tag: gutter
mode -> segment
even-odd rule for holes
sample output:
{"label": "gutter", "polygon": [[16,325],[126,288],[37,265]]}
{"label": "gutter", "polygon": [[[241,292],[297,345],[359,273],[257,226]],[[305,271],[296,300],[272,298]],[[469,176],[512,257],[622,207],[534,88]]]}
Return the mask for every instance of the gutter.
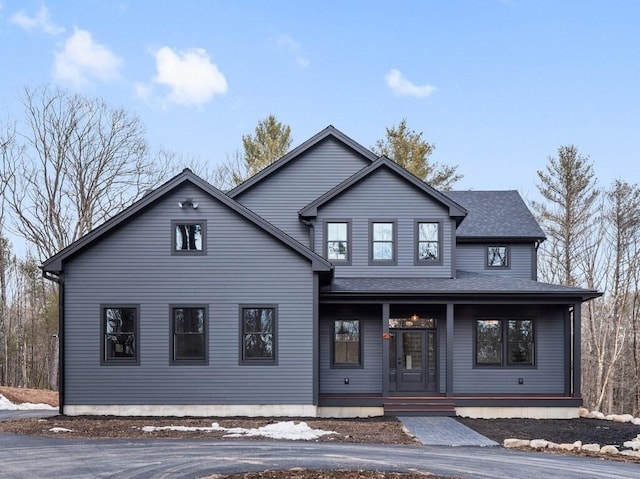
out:
{"label": "gutter", "polygon": [[64,370],[64,313],[64,278],[62,272],[53,273],[43,269],[42,274],[43,278],[56,283],[59,285],[58,310],[59,315],[58,322],[58,333],[57,337],[58,341],[58,383],[59,405],[59,414],[63,416],[64,412],[65,397],[64,392],[65,377]]}

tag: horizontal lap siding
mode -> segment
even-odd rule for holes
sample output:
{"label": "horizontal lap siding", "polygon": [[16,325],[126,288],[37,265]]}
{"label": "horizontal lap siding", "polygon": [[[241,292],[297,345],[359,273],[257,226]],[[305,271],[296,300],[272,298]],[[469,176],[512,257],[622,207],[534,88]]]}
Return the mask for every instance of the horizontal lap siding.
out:
{"label": "horizontal lap siding", "polygon": [[370,163],[338,141],[328,138],[293,160],[263,181],[234,198],[305,245],[309,246],[309,229],[299,221],[298,211]]}
{"label": "horizontal lap siding", "polygon": [[[509,269],[489,269],[485,268],[488,242],[483,244],[457,244],[456,266],[458,270],[491,274],[528,279],[533,279],[533,272],[537,266],[533,263],[535,257],[532,244],[515,244],[509,245],[510,251],[510,261],[511,265]],[[496,242],[491,244],[499,245],[508,244]]]}
{"label": "horizontal lap siding", "polygon": [[[447,210],[420,190],[386,169],[380,169],[321,207],[318,212],[315,230],[315,252],[325,256],[323,223],[324,219],[350,219],[352,227],[352,243],[351,247],[352,261],[351,266],[335,265],[336,277],[451,277],[452,251],[451,245],[452,225]],[[394,266],[369,266],[369,220],[396,219],[398,229],[397,244],[398,264]],[[442,265],[415,265],[415,220],[443,220],[442,248],[443,260]]]}
{"label": "horizontal lap siding", "polygon": [[[523,306],[519,315],[516,310],[510,315],[503,306],[496,306],[492,316],[490,307],[480,308],[476,314],[470,307],[458,306],[455,311],[454,336],[453,380],[454,394],[560,394],[564,392],[564,330],[563,313],[559,307],[542,307],[529,311]],[[473,368],[473,350],[474,320],[488,317],[503,318],[530,318],[535,320],[536,360],[536,368]],[[524,384],[518,385],[518,378],[524,379]]]}
{"label": "horizontal lap siding", "polygon": [[[309,262],[231,210],[194,188],[189,188],[170,197],[70,262],[65,269],[65,391],[67,404],[311,404],[313,387],[313,275]],[[101,325],[100,304],[140,304],[140,366],[100,366]],[[239,304],[278,304],[277,348],[278,366],[239,366]],[[209,306],[208,366],[173,366],[169,365],[171,340],[169,305],[202,304]],[[184,218],[207,219],[207,255],[189,257],[170,255],[171,221]],[[192,196],[199,204],[198,210],[180,210],[176,202]]]}

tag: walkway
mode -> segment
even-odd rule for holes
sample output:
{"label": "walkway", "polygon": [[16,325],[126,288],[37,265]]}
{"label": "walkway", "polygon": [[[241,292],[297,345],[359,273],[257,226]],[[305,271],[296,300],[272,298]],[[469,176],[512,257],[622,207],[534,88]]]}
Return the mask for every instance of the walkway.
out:
{"label": "walkway", "polygon": [[494,446],[498,446],[497,443],[471,429],[450,417],[432,417],[410,416],[397,417],[403,423],[404,427],[424,445],[433,446],[477,446],[481,447]]}

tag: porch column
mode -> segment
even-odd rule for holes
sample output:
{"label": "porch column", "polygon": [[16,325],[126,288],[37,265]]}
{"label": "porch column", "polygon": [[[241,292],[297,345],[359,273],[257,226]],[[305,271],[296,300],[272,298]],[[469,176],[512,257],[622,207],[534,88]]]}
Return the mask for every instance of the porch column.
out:
{"label": "porch column", "polygon": [[581,398],[581,303],[576,303],[573,307],[573,365],[572,363],[573,371],[573,398]]}
{"label": "porch column", "polygon": [[446,308],[446,390],[445,392],[447,397],[453,395],[453,375],[454,333],[454,305],[450,303],[447,303]]}
{"label": "porch column", "polygon": [[390,307],[389,303],[382,303],[382,362],[383,360],[382,371],[383,376],[382,381],[383,389],[382,393],[383,397],[389,396],[389,329]]}

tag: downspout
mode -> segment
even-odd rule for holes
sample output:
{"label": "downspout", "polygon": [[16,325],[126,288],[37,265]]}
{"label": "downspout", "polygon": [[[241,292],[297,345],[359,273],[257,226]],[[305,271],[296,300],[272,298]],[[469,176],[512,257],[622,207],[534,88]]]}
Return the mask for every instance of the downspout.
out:
{"label": "downspout", "polygon": [[64,336],[63,332],[64,324],[64,280],[62,272],[55,274],[43,270],[42,274],[44,279],[57,283],[59,287],[58,310],[59,315],[58,324],[58,384],[59,406],[59,414],[63,416],[64,412],[65,397],[64,392],[65,377],[64,370]]}

